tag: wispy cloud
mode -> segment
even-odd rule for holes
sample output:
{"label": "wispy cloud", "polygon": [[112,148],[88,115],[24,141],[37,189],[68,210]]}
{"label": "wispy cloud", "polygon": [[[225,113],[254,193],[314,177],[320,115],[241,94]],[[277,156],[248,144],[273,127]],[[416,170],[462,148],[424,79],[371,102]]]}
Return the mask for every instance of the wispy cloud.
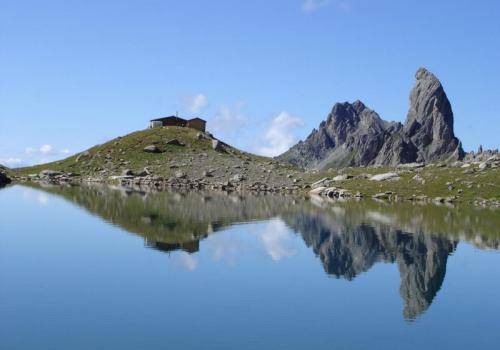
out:
{"label": "wispy cloud", "polygon": [[214,133],[215,136],[237,147],[242,147],[242,140],[246,139],[251,121],[249,117],[242,112],[244,104],[240,102],[233,105],[221,105],[217,110],[214,115],[209,121],[209,131]]}
{"label": "wispy cloud", "polygon": [[53,151],[53,147],[52,146],[48,144],[45,144],[41,146],[39,150],[41,153],[46,155],[47,154],[51,153]]}
{"label": "wispy cloud", "polygon": [[303,0],[302,7],[303,11],[306,12],[312,12],[316,11],[321,8],[328,6],[330,4],[330,0]]}
{"label": "wispy cloud", "polygon": [[13,158],[12,157],[8,158],[0,159],[0,164],[5,165],[8,167],[17,167],[22,165],[22,159],[18,158]]}
{"label": "wispy cloud", "polygon": [[45,144],[39,147],[35,147],[29,146],[25,147],[24,152],[15,152],[13,156],[9,156],[4,158],[0,158],[0,164],[4,164],[10,167],[20,167],[50,162],[61,158],[61,157],[69,155],[71,153],[70,149],[66,148],[61,149],[57,149],[53,146],[49,144]]}
{"label": "wispy cloud", "polygon": [[201,94],[198,94],[193,96],[189,96],[184,99],[184,103],[187,110],[192,113],[200,113],[208,104],[208,99],[205,95],[200,93]]}
{"label": "wispy cloud", "polygon": [[339,10],[345,11],[349,11],[351,7],[351,4],[349,0],[303,0],[302,5],[302,11],[309,13],[317,11],[330,5],[334,7]]}
{"label": "wispy cloud", "polygon": [[276,116],[271,122],[271,123],[265,132],[262,141],[265,144],[256,148],[257,153],[267,156],[276,156],[288,150],[291,146],[297,142],[297,139],[295,135],[295,130],[303,126],[304,124],[301,118],[290,115],[287,111],[283,111]]}
{"label": "wispy cloud", "polygon": [[51,156],[66,155],[71,153],[71,152],[68,148],[64,148],[59,150],[55,149],[52,145],[48,144],[44,144],[38,148],[30,147],[32,146],[25,147],[25,151],[23,152],[28,156],[40,156],[38,155],[47,156]]}

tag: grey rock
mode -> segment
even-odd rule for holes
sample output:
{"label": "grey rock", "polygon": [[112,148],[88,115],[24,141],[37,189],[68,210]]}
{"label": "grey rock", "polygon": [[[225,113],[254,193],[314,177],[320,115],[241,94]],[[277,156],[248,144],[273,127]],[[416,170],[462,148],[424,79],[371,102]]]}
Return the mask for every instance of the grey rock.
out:
{"label": "grey rock", "polygon": [[326,187],[334,181],[330,178],[326,177],[314,182],[311,186],[311,188],[314,189],[320,187]]}
{"label": "grey rock", "polygon": [[246,177],[244,175],[240,174],[235,174],[231,179],[230,181],[235,182],[240,182],[244,180],[245,180]]}
{"label": "grey rock", "polygon": [[484,170],[490,167],[490,164],[487,162],[482,162],[484,163],[480,163],[478,167],[480,171],[481,170]]}
{"label": "grey rock", "polygon": [[217,140],[218,139],[213,139],[211,143],[212,143],[212,149],[217,151],[221,151],[223,150],[221,141]]}
{"label": "grey rock", "polygon": [[127,169],[123,170],[121,175],[124,176],[133,176],[134,174],[132,170],[130,169]]}
{"label": "grey rock", "polygon": [[333,178],[332,181],[345,181],[350,179],[354,177],[353,176],[345,174],[340,174],[342,175],[338,175]]}
{"label": "grey rock", "polygon": [[166,140],[165,144],[170,145],[180,146],[184,146],[183,142],[182,144],[178,139],[172,139],[167,141]]}
{"label": "grey rock", "polygon": [[181,179],[181,178],[185,178],[187,177],[186,173],[185,173],[181,171],[176,171],[175,173],[175,177]]}
{"label": "grey rock", "polygon": [[46,169],[40,172],[39,176],[43,178],[50,178],[58,176],[63,174],[63,173],[59,171],[55,171]]}

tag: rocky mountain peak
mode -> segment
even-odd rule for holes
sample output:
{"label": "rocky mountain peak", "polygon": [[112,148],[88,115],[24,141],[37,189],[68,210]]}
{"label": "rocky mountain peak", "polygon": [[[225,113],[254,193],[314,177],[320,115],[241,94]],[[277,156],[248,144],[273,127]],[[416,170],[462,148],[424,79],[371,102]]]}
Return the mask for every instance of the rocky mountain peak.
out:
{"label": "rocky mountain peak", "polygon": [[321,122],[318,129],[314,129],[306,140],[297,144],[277,158],[296,165],[312,168],[377,165],[396,165],[400,163],[419,162],[429,162],[464,158],[464,153],[459,140],[455,137],[453,129],[453,114],[450,103],[441,83],[434,74],[424,68],[419,68],[415,74],[416,82],[410,94],[410,106],[404,127],[401,123],[384,121],[379,115],[360,101],[336,103],[325,121]]}
{"label": "rocky mountain peak", "polygon": [[415,78],[418,80],[434,80],[439,82],[439,81],[434,74],[433,74],[425,68],[424,67],[420,67],[417,71],[415,75]]}
{"label": "rocky mountain peak", "polygon": [[404,128],[404,132],[417,147],[418,149],[417,161],[431,162],[437,160],[442,160],[448,156],[456,154],[458,158],[463,157],[463,151],[459,140],[455,137],[453,128],[454,118],[451,105],[440,81],[430,72],[424,68],[419,68],[416,74],[416,82],[410,94],[410,107],[407,116]]}

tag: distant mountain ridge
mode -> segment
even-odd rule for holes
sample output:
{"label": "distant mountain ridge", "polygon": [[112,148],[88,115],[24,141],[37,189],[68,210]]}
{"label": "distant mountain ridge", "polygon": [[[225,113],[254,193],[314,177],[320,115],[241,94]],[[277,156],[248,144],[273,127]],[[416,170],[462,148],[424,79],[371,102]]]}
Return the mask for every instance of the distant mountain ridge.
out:
{"label": "distant mountain ridge", "polygon": [[395,166],[402,163],[447,161],[463,159],[464,155],[460,140],[454,135],[453,126],[454,119],[451,105],[440,81],[430,72],[423,67],[416,72],[416,83],[410,94],[410,105],[405,124],[385,121],[374,111],[365,106],[361,101],[339,103],[335,104],[330,114],[305,140],[300,142],[276,158],[301,167],[321,169],[332,167],[379,165]]}

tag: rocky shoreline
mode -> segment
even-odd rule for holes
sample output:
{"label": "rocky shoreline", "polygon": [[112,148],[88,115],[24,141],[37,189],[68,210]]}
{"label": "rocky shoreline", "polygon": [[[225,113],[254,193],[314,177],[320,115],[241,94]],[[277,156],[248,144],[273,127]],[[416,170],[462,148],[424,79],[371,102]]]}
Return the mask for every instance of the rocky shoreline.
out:
{"label": "rocky shoreline", "polygon": [[15,181],[22,182],[36,182],[57,185],[87,183],[104,183],[112,185],[118,185],[126,188],[147,189],[157,190],[180,189],[229,191],[235,191],[270,192],[274,193],[285,192],[292,192],[297,193],[308,189],[311,185],[285,184],[270,184],[260,181],[249,181],[241,175],[234,175],[230,181],[211,181],[204,178],[199,178],[191,179],[184,175],[179,173],[177,177],[167,178],[142,173],[135,175],[130,171],[126,171],[126,175],[106,177],[82,177],[78,174],[47,170],[44,170],[38,174],[34,174],[24,177],[18,177]]}
{"label": "rocky shoreline", "polygon": [[[500,168],[500,155],[496,153],[487,157],[482,156],[468,157],[466,161],[455,162],[451,164],[430,164],[416,163],[402,164],[392,171],[373,174],[367,174],[378,168],[362,168],[365,172],[355,175],[349,173],[350,168],[340,170],[341,174],[332,177],[326,176],[313,182],[315,172],[295,172],[285,176],[287,182],[267,182],[249,177],[247,173],[238,173],[223,181],[219,178],[215,178],[205,171],[202,177],[191,178],[182,171],[177,171],[173,177],[164,177],[151,174],[147,168],[137,174],[127,168],[121,176],[97,176],[91,177],[73,173],[67,173],[60,171],[44,170],[37,174],[14,177],[14,181],[21,182],[34,182],[61,185],[101,183],[141,191],[162,191],[171,189],[237,192],[254,192],[306,194],[317,199],[329,201],[358,200],[365,198],[381,201],[394,202],[408,201],[418,203],[431,203],[439,205],[451,205],[462,203],[484,207],[500,208],[500,200],[479,198],[465,200],[461,198],[462,189],[455,187],[464,186],[469,189],[478,184],[468,181],[450,181],[445,183],[449,191],[457,190],[452,194],[445,196],[434,196],[424,193],[409,195],[404,195],[395,189],[396,185],[401,182],[404,177],[408,178],[417,185],[425,185],[428,169],[452,169],[462,174],[481,174]],[[369,194],[363,193],[369,189],[380,188],[383,183],[387,190]],[[356,181],[365,181],[355,191],[348,185]]]}

